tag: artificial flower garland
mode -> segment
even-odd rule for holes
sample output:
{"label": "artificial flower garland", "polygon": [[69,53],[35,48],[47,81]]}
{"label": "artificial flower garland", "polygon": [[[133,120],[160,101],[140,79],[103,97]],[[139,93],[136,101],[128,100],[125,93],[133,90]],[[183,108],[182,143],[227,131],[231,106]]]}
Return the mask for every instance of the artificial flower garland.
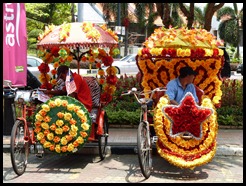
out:
{"label": "artificial flower garland", "polygon": [[142,80],[141,85],[145,91],[153,89],[157,87],[165,87],[170,80],[178,77],[178,73],[180,68],[184,66],[188,65],[199,74],[196,75],[193,83],[204,91],[204,94],[208,96],[212,100],[215,105],[219,104],[221,99],[222,94],[221,87],[220,89],[222,83],[219,77],[220,72],[222,65],[222,57],[209,58],[211,57],[203,58],[198,58],[193,59],[189,57],[185,57],[169,58],[160,56],[153,59],[151,58],[145,58],[140,55],[137,59],[137,63],[140,71],[142,74]]}
{"label": "artificial flower garland", "polygon": [[[215,36],[203,29],[193,29],[189,30],[183,27],[178,29],[170,27],[167,29],[162,27],[155,30],[153,34],[143,43],[143,48],[139,49],[137,58],[137,62],[141,75],[141,85],[144,91],[152,90],[157,87],[166,87],[167,83],[171,80],[178,77],[180,69],[185,66],[189,66],[199,74],[195,78],[193,83],[205,92],[201,99],[201,107],[197,106],[192,95],[186,95],[179,106],[170,105],[170,101],[167,95],[161,97],[154,110],[154,126],[156,134],[158,138],[156,145],[159,154],[171,163],[179,167],[193,169],[210,161],[214,157],[216,150],[216,137],[218,128],[217,119],[217,114],[215,110],[215,106],[219,106],[222,94],[221,87],[220,72],[223,65],[223,51],[217,47],[222,46],[223,42],[215,39]],[[193,138],[186,138],[181,135],[188,132]]]}
{"label": "artificial flower garland", "polygon": [[142,81],[141,86],[147,91],[159,87],[165,87],[170,80],[178,77],[178,73],[180,68],[187,65],[191,66],[198,74],[194,80],[194,84],[203,90],[205,94],[209,96],[213,103],[219,107],[222,94],[220,87],[222,83],[220,79],[220,72],[223,65],[223,57],[224,53],[223,50],[217,47],[223,45],[223,41],[216,40],[216,37],[204,29],[193,29],[189,30],[184,27],[177,29],[170,27],[167,29],[163,27],[159,28],[155,29],[154,33],[143,43],[144,48],[139,49],[138,53],[137,64],[142,75]]}
{"label": "artificial flower garland", "polygon": [[[101,95],[101,102],[107,103],[112,100],[112,96],[116,89],[115,85],[117,81],[116,70],[112,65],[113,61],[113,56],[119,55],[119,50],[117,46],[114,46],[109,49],[108,53],[102,48],[92,47],[78,60],[84,62],[88,61],[91,63],[96,63],[96,67],[100,70],[97,71],[99,76],[98,81],[101,86],[103,91]],[[42,83],[41,88],[48,89],[53,89],[51,88],[57,84],[56,80],[57,68],[61,65],[65,65],[70,66],[70,62],[73,60],[73,56],[69,48],[61,45],[60,47],[54,46],[49,49],[42,47],[38,47],[38,57],[43,58],[41,59],[45,62],[39,66],[39,70],[41,73],[39,77],[40,82]],[[83,22],[81,25],[81,29],[86,33],[86,37],[94,42],[96,42],[100,37],[100,33],[95,27],[94,29],[95,24],[88,22]],[[60,29],[59,38],[60,42],[66,41],[67,37],[69,37],[71,27],[71,23],[63,23]],[[116,41],[118,41],[118,37],[111,29],[107,29],[105,25],[100,27],[105,31],[109,33]],[[39,41],[43,38],[50,32],[53,30],[53,27],[47,27],[45,34],[39,36]],[[55,68],[51,71],[52,77],[47,73],[50,71],[48,64],[52,63]],[[101,64],[104,64],[104,66],[109,66],[105,73],[103,69],[101,68]]]}
{"label": "artificial flower garland", "polygon": [[216,37],[211,33],[204,29],[199,28],[189,29],[185,28],[187,27],[182,27],[177,29],[173,27],[168,27],[170,28],[160,27],[154,30],[154,34],[153,32],[150,37],[144,42],[144,46],[148,48],[189,48],[193,49],[198,48],[202,48],[213,49],[218,47],[219,46],[223,46],[223,41],[221,40],[216,40]]}
{"label": "artificial flower garland", "polygon": [[[55,77],[55,76],[57,73],[57,68],[61,65],[65,65],[70,66],[70,63],[73,59],[73,57],[71,53],[69,48],[65,47],[66,46],[58,47],[55,46],[50,49],[46,49],[42,47],[39,47],[38,54],[37,52],[38,57],[42,59],[44,62],[38,68],[40,72],[39,80],[42,83],[41,88],[48,89],[48,90],[52,89],[52,87],[56,85],[57,81]],[[52,77],[47,73],[50,71],[48,64],[53,64],[54,69],[51,71]]]}
{"label": "artificial flower garland", "polygon": [[42,144],[44,148],[56,153],[61,154],[74,153],[78,151],[84,144],[87,140],[90,134],[91,126],[91,119],[87,110],[84,105],[74,98],[67,96],[59,96],[49,99],[46,103],[41,104],[39,108],[35,114],[34,129],[36,139]]}
{"label": "artificial flower garland", "polygon": [[[198,166],[202,165],[209,162],[214,157],[216,150],[216,138],[218,129],[217,118],[217,114],[214,106],[212,102],[209,97],[204,97],[200,107],[197,106],[192,95],[190,94],[185,96],[179,106],[170,105],[170,101],[167,95],[161,97],[157,105],[154,110],[154,126],[158,140],[156,144],[157,150],[160,155],[174,165],[183,168],[188,168],[193,169]],[[194,108],[191,114],[184,114],[177,116],[171,109],[179,110],[183,112],[185,107]],[[194,137],[190,139],[185,139],[180,135],[187,131]],[[191,122],[185,123],[185,121],[193,121],[195,115],[197,119],[192,128],[190,126]],[[174,129],[176,133],[172,130]]]}

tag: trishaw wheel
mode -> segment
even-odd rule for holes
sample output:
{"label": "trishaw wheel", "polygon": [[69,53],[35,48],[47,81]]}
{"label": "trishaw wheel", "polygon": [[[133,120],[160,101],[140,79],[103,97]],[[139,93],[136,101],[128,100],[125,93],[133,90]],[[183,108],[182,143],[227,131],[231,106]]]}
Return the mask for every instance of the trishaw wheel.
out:
{"label": "trishaw wheel", "polygon": [[146,179],[148,179],[150,176],[152,169],[152,156],[150,139],[150,135],[148,132],[146,123],[142,122],[141,122],[138,127],[137,139],[138,157],[139,162],[142,174],[143,174]]}
{"label": "trishaw wheel", "polygon": [[104,159],[106,155],[106,151],[108,140],[108,118],[106,112],[105,112],[103,124],[103,129],[104,133],[103,135],[99,135],[98,137],[99,149],[99,155],[101,160],[103,160]]}
{"label": "trishaw wheel", "polygon": [[27,160],[29,153],[29,149],[28,142],[25,142],[24,139],[25,126],[23,121],[17,120],[12,128],[10,146],[11,144],[11,161],[13,169],[18,176],[22,175],[25,171],[27,164]]}

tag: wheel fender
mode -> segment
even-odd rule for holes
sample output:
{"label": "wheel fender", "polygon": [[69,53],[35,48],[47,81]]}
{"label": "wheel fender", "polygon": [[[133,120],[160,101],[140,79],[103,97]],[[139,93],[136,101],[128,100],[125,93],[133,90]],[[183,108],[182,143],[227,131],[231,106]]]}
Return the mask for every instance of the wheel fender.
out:
{"label": "wheel fender", "polygon": [[100,114],[98,120],[97,134],[100,135],[104,134],[103,127],[104,123],[104,119],[105,111],[103,110],[99,112],[101,113]]}

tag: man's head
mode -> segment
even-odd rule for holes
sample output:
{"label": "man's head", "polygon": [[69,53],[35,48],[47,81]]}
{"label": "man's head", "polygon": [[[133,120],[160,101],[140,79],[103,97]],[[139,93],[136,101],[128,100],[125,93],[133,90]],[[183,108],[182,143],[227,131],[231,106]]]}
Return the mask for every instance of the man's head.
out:
{"label": "man's head", "polygon": [[196,73],[191,67],[187,66],[183,67],[180,69],[180,78],[183,78],[189,75],[195,75],[193,76],[197,75],[197,71]]}
{"label": "man's head", "polygon": [[196,74],[197,76],[197,72],[194,71],[191,67],[187,66],[186,67],[182,67],[180,70],[180,74],[179,76],[180,78],[185,80],[185,82],[190,83],[192,83],[195,77]]}
{"label": "man's head", "polygon": [[65,80],[66,79],[66,75],[69,69],[68,66],[62,65],[63,66],[59,66],[57,70],[57,77],[62,79]]}

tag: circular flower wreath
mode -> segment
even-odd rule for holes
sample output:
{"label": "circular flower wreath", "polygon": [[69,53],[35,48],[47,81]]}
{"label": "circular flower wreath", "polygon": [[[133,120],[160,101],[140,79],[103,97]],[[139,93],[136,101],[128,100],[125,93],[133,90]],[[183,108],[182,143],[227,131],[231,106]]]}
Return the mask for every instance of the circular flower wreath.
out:
{"label": "circular flower wreath", "polygon": [[61,154],[73,153],[79,150],[84,144],[87,140],[90,134],[91,126],[91,119],[87,110],[80,102],[73,98],[68,96],[58,96],[50,99],[46,102],[40,105],[39,109],[35,112],[34,128],[35,136],[38,141],[42,144],[44,148],[56,153]]}
{"label": "circular flower wreath", "polygon": [[[218,129],[217,118],[217,114],[213,104],[209,97],[203,97],[201,107],[197,109],[190,97],[187,97],[186,103],[182,105],[181,103],[179,106],[179,111],[183,112],[187,106],[187,104],[192,104],[187,107],[193,108],[192,114],[180,114],[176,116],[176,127],[180,127],[178,129],[173,127],[173,122],[164,114],[163,109],[170,107],[170,101],[167,95],[161,97],[154,111],[154,126],[158,140],[156,144],[157,150],[161,157],[165,159],[176,166],[183,168],[188,168],[193,169],[197,166],[200,166],[210,161],[214,157],[216,150],[216,138]],[[190,121],[193,121],[192,118],[200,119],[206,115],[206,110],[213,110],[210,116],[196,127],[193,122],[193,126],[179,124],[184,122],[190,118]],[[179,132],[188,130],[192,131],[192,133],[198,136],[190,139],[186,139],[177,134]],[[167,110],[170,115],[172,112]],[[200,108],[201,108],[206,109],[202,110]]]}

